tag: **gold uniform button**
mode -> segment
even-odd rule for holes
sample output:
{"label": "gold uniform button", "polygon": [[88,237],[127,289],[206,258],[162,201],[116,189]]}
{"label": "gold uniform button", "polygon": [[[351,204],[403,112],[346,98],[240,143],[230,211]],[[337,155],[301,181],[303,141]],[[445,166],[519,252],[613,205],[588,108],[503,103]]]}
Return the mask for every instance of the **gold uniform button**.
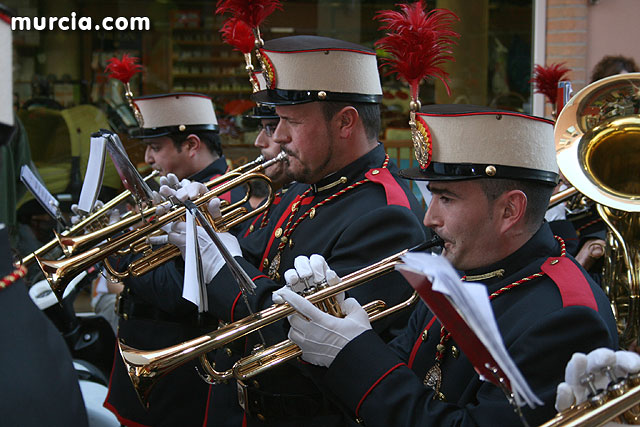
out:
{"label": "gold uniform button", "polygon": [[185,132],[186,126],[184,124],[180,124],[182,125],[179,125],[179,131],[183,132],[184,130]]}
{"label": "gold uniform button", "polygon": [[266,421],[266,419],[263,415],[259,413],[256,417],[257,417],[259,421],[264,422]]}
{"label": "gold uniform button", "polygon": [[456,346],[452,346],[451,349],[452,356],[457,359],[459,356],[459,351],[457,347]]}
{"label": "gold uniform button", "polygon": [[314,209],[316,208],[312,208],[309,212],[309,218],[312,219],[315,217],[316,210]]}
{"label": "gold uniform button", "polygon": [[254,230],[254,226],[252,223],[249,228],[249,232],[255,231]]}
{"label": "gold uniform button", "polygon": [[491,165],[490,165],[486,167],[485,172],[487,176],[493,176],[495,175],[497,171],[495,166]]}
{"label": "gold uniform button", "polygon": [[265,258],[263,261],[263,267],[265,268],[269,266],[269,262],[268,259]]}
{"label": "gold uniform button", "polygon": [[275,234],[274,234],[276,238],[280,238],[282,236],[283,230],[281,228],[277,228],[275,231]]}
{"label": "gold uniform button", "polygon": [[227,356],[230,357],[232,356],[232,350],[229,348],[225,348],[224,351]]}
{"label": "gold uniform button", "polygon": [[428,338],[428,330],[424,330],[421,335],[421,338],[423,342],[427,340]]}
{"label": "gold uniform button", "polygon": [[289,247],[292,248],[293,248],[294,244],[293,240],[291,238],[289,241]]}
{"label": "gold uniform button", "polygon": [[376,169],[375,169],[371,171],[372,175],[376,175],[380,173],[380,171]]}

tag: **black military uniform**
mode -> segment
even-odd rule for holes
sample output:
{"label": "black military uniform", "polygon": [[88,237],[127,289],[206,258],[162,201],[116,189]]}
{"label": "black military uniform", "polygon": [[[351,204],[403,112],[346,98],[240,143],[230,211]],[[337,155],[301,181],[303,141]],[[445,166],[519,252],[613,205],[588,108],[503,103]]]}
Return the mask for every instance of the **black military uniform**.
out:
{"label": "black military uniform", "polygon": [[[460,425],[522,425],[502,391],[492,383],[481,381],[472,364],[425,305],[420,303],[403,333],[388,346],[372,331],[366,331],[351,341],[339,352],[326,373],[320,376],[321,382],[352,414],[369,426]],[[598,347],[618,348],[616,325],[606,296],[572,257],[567,254],[561,239],[556,239],[547,223],[543,224],[527,242],[498,262],[463,273],[465,280],[481,282],[486,285],[498,326],[507,350],[536,395],[545,403],[537,409],[522,408],[529,424],[536,425],[554,416],[555,387],[564,379],[564,368],[574,351],[588,352]],[[421,166],[400,171],[401,175],[410,179],[438,182],[481,179],[505,180],[530,183],[529,194],[550,194],[558,179],[552,122],[542,118],[484,107],[461,105],[435,105],[423,108],[417,115],[427,132],[432,155],[430,159],[418,159]],[[457,237],[447,226],[447,219],[434,212],[435,219],[454,242]],[[454,229],[460,218],[451,221]],[[442,198],[447,200],[446,186]],[[524,219],[521,228],[526,229]]]}
{"label": "black military uniform", "polygon": [[[291,185],[271,214],[268,225],[240,241],[245,258],[238,258],[241,265],[257,285],[256,295],[248,297],[254,313],[271,305],[271,292],[284,284],[283,272],[292,267],[296,256],[313,253],[322,254],[338,275],[343,276],[425,240],[424,228],[420,222],[423,211],[405,182],[398,178],[396,165],[387,161],[382,144],[350,165],[313,185],[296,183]],[[335,408],[299,369],[302,365],[298,361],[262,374],[248,382],[243,391],[247,395],[249,424],[260,422],[276,425],[292,424],[341,425],[345,422]],[[229,270],[225,266],[208,286],[210,310],[215,316],[227,322],[241,319],[249,314]],[[353,289],[349,294],[363,303],[380,298],[391,306],[409,297],[411,289],[397,272]],[[234,383],[211,387],[206,425],[242,425],[240,406],[233,407]],[[218,370],[229,369],[240,355],[246,355],[259,340],[257,336],[251,336],[239,346],[216,352],[215,361]],[[383,320],[374,324],[377,331],[389,339],[406,320],[409,314],[406,310],[392,319]],[[287,324],[281,322],[262,331],[269,345],[286,339]],[[271,270],[272,281],[269,276],[273,260],[279,257],[279,267]],[[293,225],[299,220],[292,233],[287,234],[287,224]]]}
{"label": "black military uniform", "polygon": [[[217,321],[206,314],[198,317],[197,308],[194,304],[182,298],[184,271],[184,261],[180,258],[161,265],[145,275],[124,279],[125,288],[118,303],[119,324],[118,338],[133,347],[145,350],[161,349],[187,340],[217,327]],[[134,423],[149,425],[198,425],[203,421],[207,395],[207,385],[196,372],[194,363],[188,363],[178,368],[159,381],[150,394],[149,403],[150,410],[146,411],[138,400],[117,348],[109,386],[109,393],[104,405],[115,413],[123,424]],[[225,173],[228,168],[224,155],[201,171],[188,178],[192,181],[206,182]],[[240,187],[220,197],[234,202],[242,199],[244,194]],[[125,267],[129,259],[120,259],[115,268]]]}
{"label": "black military uniform", "polygon": [[[441,366],[443,402],[434,398],[434,391],[423,383],[427,372],[434,366],[437,346],[440,342],[440,323],[422,303],[414,313],[404,333],[387,346],[370,330],[349,343],[336,357],[324,379],[332,392],[369,426],[460,425],[522,425],[500,389],[489,382],[482,381],[465,355],[457,350],[454,339],[447,341]],[[551,264],[560,254],[560,245],[554,238],[549,226],[545,224],[524,246],[503,260],[479,270],[463,272],[469,277],[504,270],[503,276],[483,280],[489,294],[511,283],[540,271],[543,263],[562,271],[564,278],[544,276],[525,283],[493,299],[492,306],[506,348],[536,395],[545,403],[536,409],[522,408],[529,425],[537,425],[553,417],[556,386],[564,377],[564,367],[574,352],[588,352],[599,347],[617,348],[617,330],[606,296],[570,255],[556,266]],[[571,263],[568,269],[565,262]]]}
{"label": "black military uniform", "polygon": [[[184,262],[180,256],[168,262],[139,277],[130,277],[124,280],[125,290],[121,293],[117,306],[119,317],[118,337],[128,345],[141,350],[156,350],[180,343],[215,328],[218,322],[207,315],[198,315],[196,306],[182,297],[184,274]],[[145,410],[138,399],[117,348],[109,385],[109,393],[104,405],[115,414],[124,425],[172,426],[176,425],[187,426],[201,425],[207,398],[207,386],[194,369],[196,363],[190,363],[177,368],[158,381],[149,394],[149,409]],[[144,121],[134,132],[134,137],[145,139],[181,135],[185,138],[191,133],[203,135],[211,140],[215,150],[220,157],[200,171],[187,178],[192,181],[207,182],[227,172],[228,166],[220,148],[216,146],[217,121],[211,99],[203,95],[191,93],[175,93],[138,98],[133,101]],[[219,199],[235,202],[243,198],[245,190],[237,188],[228,193],[221,195]],[[129,256],[111,262],[119,270],[124,270],[133,257]]]}

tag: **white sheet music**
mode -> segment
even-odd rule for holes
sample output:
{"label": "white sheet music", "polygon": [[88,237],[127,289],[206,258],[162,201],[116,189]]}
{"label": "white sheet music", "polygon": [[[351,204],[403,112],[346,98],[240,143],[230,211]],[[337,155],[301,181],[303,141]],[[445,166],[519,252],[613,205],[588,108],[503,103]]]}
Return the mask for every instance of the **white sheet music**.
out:
{"label": "white sheet music", "polygon": [[487,349],[509,380],[516,403],[520,406],[526,403],[532,408],[543,403],[532,391],[505,347],[495,319],[488,295],[486,287],[480,283],[462,282],[455,270],[446,258],[422,252],[409,252],[401,258],[406,265],[399,265],[396,269],[408,269],[424,275],[432,284],[432,289],[446,295],[455,309]]}
{"label": "white sheet music", "polygon": [[205,285],[203,282],[203,278],[199,247],[197,244],[197,232],[195,219],[190,212],[186,209],[186,238],[185,261],[185,270],[182,297],[198,306],[198,313],[208,311],[208,303]]}
{"label": "white sheet music", "polygon": [[58,211],[59,202],[48,190],[43,183],[40,182],[28,165],[22,165],[21,170],[20,179],[34,196],[34,197],[53,218],[57,220],[59,219]]}
{"label": "white sheet music", "polygon": [[87,214],[92,211],[101,188],[104,174],[104,170],[106,151],[106,139],[102,136],[93,137],[92,135],[90,152],[86,171],[78,205],[78,209],[85,214]]}

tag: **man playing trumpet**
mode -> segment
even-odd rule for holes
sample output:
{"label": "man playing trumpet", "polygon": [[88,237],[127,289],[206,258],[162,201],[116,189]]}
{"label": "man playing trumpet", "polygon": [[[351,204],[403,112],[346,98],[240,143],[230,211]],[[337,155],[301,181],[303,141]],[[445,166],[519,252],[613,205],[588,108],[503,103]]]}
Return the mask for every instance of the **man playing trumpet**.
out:
{"label": "man playing trumpet", "polygon": [[[431,162],[400,172],[406,178],[426,181],[433,196],[423,222],[445,241],[443,254],[463,276],[463,280],[480,282],[486,286],[505,346],[525,378],[544,405],[535,409],[521,408],[529,424],[536,425],[553,417],[556,385],[564,379],[564,366],[574,352],[588,352],[598,347],[618,348],[616,325],[606,296],[571,256],[566,254],[563,240],[554,236],[543,217],[558,176],[553,135],[553,123],[541,118],[476,106],[453,105],[424,107],[419,117],[428,128],[432,145]],[[420,303],[402,333],[387,346],[371,329],[367,316],[356,301],[349,299],[344,302],[345,319],[327,316],[291,290],[284,288],[276,292],[274,300],[291,304],[300,313],[288,317],[292,327],[288,335],[303,351],[303,360],[329,369],[316,377],[351,414],[369,426],[456,425],[520,425],[520,421],[500,389],[480,378],[465,355],[425,305]],[[300,271],[287,272],[294,283]],[[325,271],[327,266],[313,269]]]}

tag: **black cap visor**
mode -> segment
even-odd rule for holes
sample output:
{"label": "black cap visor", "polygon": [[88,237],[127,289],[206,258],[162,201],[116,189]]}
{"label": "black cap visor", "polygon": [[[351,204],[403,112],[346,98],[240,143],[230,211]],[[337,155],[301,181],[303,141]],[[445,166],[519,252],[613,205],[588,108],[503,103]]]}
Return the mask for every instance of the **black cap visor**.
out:
{"label": "black cap visor", "polygon": [[461,163],[458,164],[433,162],[424,170],[419,167],[414,167],[400,170],[399,173],[403,178],[414,180],[439,181],[454,181],[484,178],[507,179],[534,181],[548,184],[554,186],[558,183],[559,176],[557,173],[533,169],[493,164],[483,164]]}
{"label": "black cap visor", "polygon": [[267,89],[255,93],[251,95],[251,99],[259,104],[274,105],[291,105],[321,101],[344,102],[367,103],[376,104],[382,102],[382,95],[371,95],[352,93],[333,92],[325,91],[307,91],[295,90],[273,89]]}

